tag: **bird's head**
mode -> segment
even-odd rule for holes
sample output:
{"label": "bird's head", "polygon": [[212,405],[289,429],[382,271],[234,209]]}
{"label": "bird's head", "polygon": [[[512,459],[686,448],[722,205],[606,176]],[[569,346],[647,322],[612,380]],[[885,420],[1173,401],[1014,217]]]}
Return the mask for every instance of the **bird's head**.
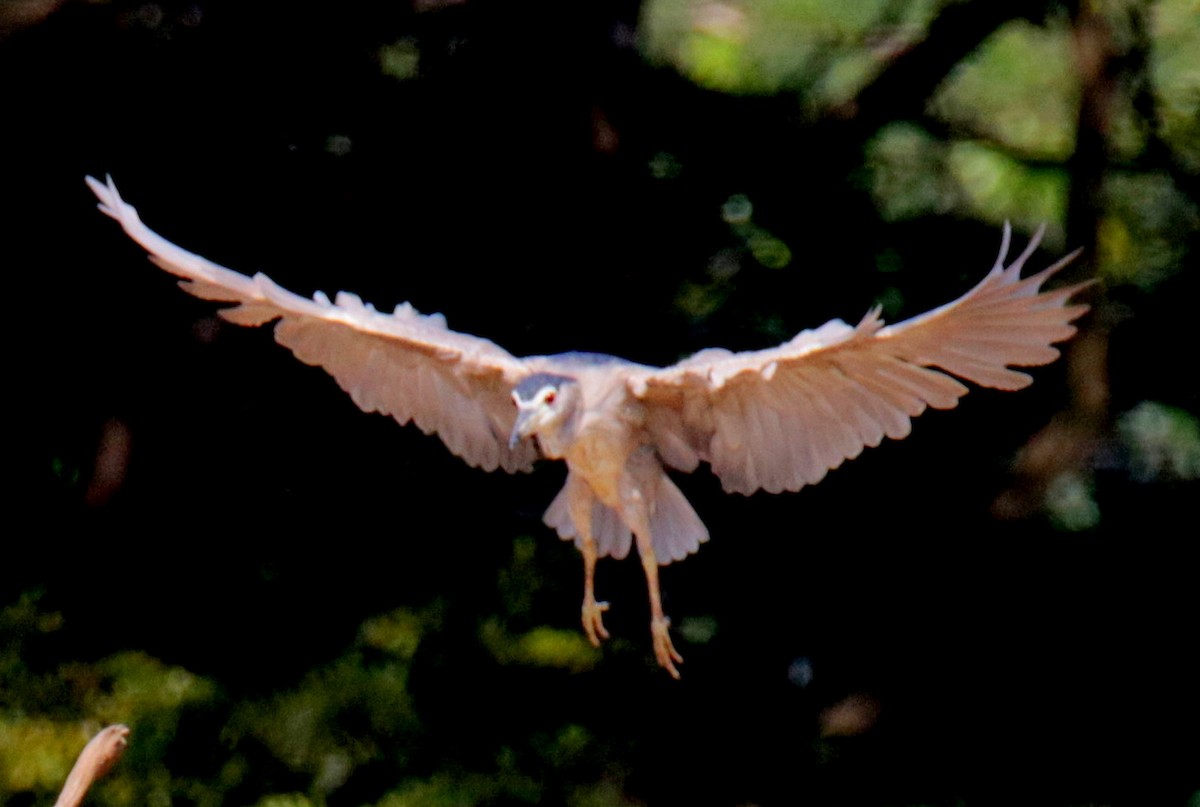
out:
{"label": "bird's head", "polygon": [[537,373],[526,378],[513,389],[512,398],[517,410],[517,416],[509,441],[510,448],[516,446],[521,440],[530,436],[555,432],[565,424],[575,412],[580,398],[579,384],[576,380],[569,377],[545,373]]}

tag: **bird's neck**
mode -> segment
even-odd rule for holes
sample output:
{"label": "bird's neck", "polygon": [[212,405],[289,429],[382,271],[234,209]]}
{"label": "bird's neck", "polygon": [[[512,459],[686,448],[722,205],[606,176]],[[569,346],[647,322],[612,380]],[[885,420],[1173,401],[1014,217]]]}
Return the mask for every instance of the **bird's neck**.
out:
{"label": "bird's neck", "polygon": [[566,455],[569,448],[577,438],[582,407],[577,406],[573,409],[572,413],[557,424],[538,431],[537,438],[543,455],[551,459],[563,459]]}

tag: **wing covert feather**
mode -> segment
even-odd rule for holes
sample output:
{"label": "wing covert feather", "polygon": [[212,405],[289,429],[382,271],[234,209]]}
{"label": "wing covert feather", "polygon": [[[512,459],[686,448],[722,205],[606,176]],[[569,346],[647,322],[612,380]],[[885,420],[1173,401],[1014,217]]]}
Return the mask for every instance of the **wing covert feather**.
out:
{"label": "wing covert feather", "polygon": [[508,437],[514,418],[509,391],[527,372],[522,362],[489,340],[449,330],[442,315],[422,315],[405,302],[386,315],[352,294],[340,292],[332,302],[320,291],[310,300],[282,288],[261,273],[248,277],[180,248],[144,226],[134,208],[121,199],[110,177],[104,184],[88,176],[87,183],[100,200],[99,209],[119,223],[128,235],[149,252],[152,262],[180,279],[181,288],[202,299],[237,304],[219,311],[221,317],[237,325],[256,326],[276,321],[275,338],[304,362],[324,368],[364,411],[387,414],[402,424],[412,421],[426,433],[437,433],[450,450],[470,464],[487,470],[528,471],[537,455],[531,440],[509,449]]}
{"label": "wing covert feather", "polygon": [[700,459],[709,462],[726,490],[736,492],[796,490],[821,480],[827,472],[887,438],[902,439],[911,432],[911,420],[929,408],[952,409],[969,389],[958,379],[1007,391],[1031,384],[1031,377],[1011,367],[1038,366],[1054,361],[1060,352],[1053,346],[1076,332],[1073,322],[1089,308],[1069,301],[1086,283],[1041,293],[1041,285],[1079,253],[1073,253],[1044,270],[1021,279],[1020,271],[1039,243],[1043,231],[1039,229],[1021,255],[1004,267],[1012,232],[1006,224],[998,261],[980,283],[955,301],[895,325],[885,326],[874,308],[854,328],[836,319],[772,349],[736,353],[709,348],[666,369],[630,379],[630,390],[647,408],[646,428],[665,463],[690,471]]}

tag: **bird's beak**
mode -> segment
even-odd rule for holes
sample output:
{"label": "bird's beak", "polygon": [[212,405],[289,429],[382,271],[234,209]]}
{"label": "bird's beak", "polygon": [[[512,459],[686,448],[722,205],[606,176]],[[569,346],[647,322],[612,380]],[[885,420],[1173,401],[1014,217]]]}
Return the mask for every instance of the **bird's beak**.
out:
{"label": "bird's beak", "polygon": [[532,410],[519,410],[510,437],[508,445],[510,450],[515,449],[522,439],[528,436],[528,431],[532,414]]}

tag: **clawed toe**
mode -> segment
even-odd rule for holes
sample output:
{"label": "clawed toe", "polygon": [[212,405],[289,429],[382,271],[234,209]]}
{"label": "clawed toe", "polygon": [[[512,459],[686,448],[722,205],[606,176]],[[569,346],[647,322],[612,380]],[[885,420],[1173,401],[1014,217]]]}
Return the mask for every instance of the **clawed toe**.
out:
{"label": "clawed toe", "polygon": [[670,619],[663,617],[651,621],[651,630],[655,653],[658,664],[662,667],[674,678],[678,680],[682,677],[674,664],[683,662],[683,658],[675,649],[669,635]]}
{"label": "clawed toe", "polygon": [[585,599],[582,609],[582,622],[583,628],[589,640],[594,647],[599,647],[602,639],[608,639],[610,635],[603,625],[602,617],[603,613],[609,610],[610,606],[609,602],[598,602],[593,599]]}

